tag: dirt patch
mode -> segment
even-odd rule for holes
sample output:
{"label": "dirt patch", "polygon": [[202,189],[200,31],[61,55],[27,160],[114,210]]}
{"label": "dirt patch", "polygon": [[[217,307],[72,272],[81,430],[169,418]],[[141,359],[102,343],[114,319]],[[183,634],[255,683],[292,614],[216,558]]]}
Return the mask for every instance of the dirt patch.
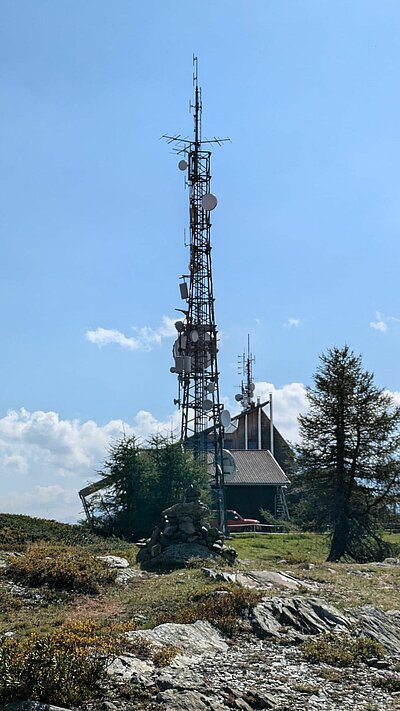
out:
{"label": "dirt patch", "polygon": [[70,621],[84,619],[102,619],[106,620],[112,618],[114,622],[119,617],[126,617],[126,612],[124,606],[114,601],[102,596],[94,598],[89,598],[86,596],[80,596],[75,598],[71,604],[65,619],[69,622]]}

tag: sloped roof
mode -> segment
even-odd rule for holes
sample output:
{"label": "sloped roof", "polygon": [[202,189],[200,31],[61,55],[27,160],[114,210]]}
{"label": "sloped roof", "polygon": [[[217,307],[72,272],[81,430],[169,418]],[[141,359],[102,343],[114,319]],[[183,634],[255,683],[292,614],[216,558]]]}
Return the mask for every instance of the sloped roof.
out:
{"label": "sloped roof", "polygon": [[289,484],[289,480],[284,472],[269,450],[230,450],[236,462],[236,471],[234,475],[225,475],[225,482],[226,486],[241,485],[284,485]]}

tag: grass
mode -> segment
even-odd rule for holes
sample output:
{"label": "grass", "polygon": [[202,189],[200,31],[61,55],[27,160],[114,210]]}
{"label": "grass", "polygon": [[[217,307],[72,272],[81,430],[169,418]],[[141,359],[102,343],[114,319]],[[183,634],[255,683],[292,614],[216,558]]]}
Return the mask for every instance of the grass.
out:
{"label": "grass", "polygon": [[328,537],[320,534],[291,532],[282,534],[250,535],[233,538],[232,545],[236,550],[240,559],[250,560],[258,565],[260,569],[267,563],[275,563],[283,559],[288,563],[302,563],[306,562],[319,563],[325,561],[328,551]]}
{"label": "grass", "polygon": [[[342,609],[366,605],[373,605],[384,610],[398,608],[398,590],[400,586],[400,566],[382,567],[374,564],[334,563],[327,563],[326,558],[328,551],[329,541],[327,536],[310,533],[288,533],[237,537],[231,543],[236,549],[240,560],[239,567],[244,571],[252,569],[262,569],[286,571],[298,578],[316,582],[319,586],[318,595],[325,598]],[[395,555],[400,556],[395,550],[400,550],[400,534],[386,534],[384,538],[393,545]],[[277,590],[273,589],[265,594],[275,595]]]}
{"label": "grass", "polygon": [[[0,633],[14,631],[15,637],[0,642],[0,700],[19,698],[21,693],[61,704],[72,703],[80,688],[88,698],[94,699],[107,657],[117,643],[118,653],[130,650],[123,631],[148,628],[166,621],[189,622],[204,618],[218,627],[228,636],[234,637],[246,623],[247,616],[260,597],[257,592],[206,578],[199,567],[194,566],[161,574],[134,578],[125,586],[110,584],[108,571],[94,556],[107,554],[125,556],[134,566],[136,547],[118,539],[105,540],[88,533],[85,529],[23,516],[0,515],[0,556],[10,565],[0,576]],[[400,566],[359,565],[350,563],[331,564],[326,562],[329,540],[323,535],[290,532],[285,534],[251,535],[234,538],[230,543],[237,549],[239,560],[232,570],[283,570],[300,579],[315,581],[318,585],[317,595],[342,608],[370,604],[385,610],[397,607],[400,582]],[[333,641],[326,638],[323,644],[308,650],[310,657],[332,659],[337,655],[352,664],[363,653],[378,656],[375,650],[348,649],[337,636]],[[178,653],[176,648],[157,649],[139,642],[133,652],[160,666],[167,664]],[[339,681],[346,672],[331,668],[317,668],[317,676],[328,681]],[[398,691],[398,679],[393,673],[386,685],[388,690]],[[289,595],[293,593],[272,588],[262,593],[266,595]],[[313,685],[299,685],[297,693],[308,694],[313,692]],[[24,557],[2,556],[1,550],[22,552]],[[388,539],[400,549],[400,534],[393,534]],[[12,680],[11,689],[4,686],[6,678]],[[222,562],[209,565],[227,569]],[[63,655],[62,650],[67,643],[69,652]],[[55,698],[50,686],[58,691]]]}
{"label": "grass", "polygon": [[[176,619],[194,614],[196,600],[206,599],[217,590],[233,588],[205,578],[197,567],[152,576],[150,583],[146,578],[133,579],[128,586],[107,585],[99,579],[97,594],[81,594],[78,588],[68,591],[50,590],[48,584],[34,591],[30,589],[21,596],[16,596],[4,577],[0,579],[0,633],[11,630],[26,637],[33,629],[46,633],[69,621],[96,620],[100,627],[105,627],[112,621],[124,623],[134,620],[139,627],[152,627],[160,621]],[[288,571],[297,578],[315,581],[320,587],[315,594],[342,608],[371,604],[386,610],[398,606],[398,590],[400,586],[400,566],[381,567],[369,564],[361,565],[344,563],[332,564],[325,562],[328,548],[327,536],[308,533],[292,533],[237,537],[232,542],[240,558],[235,570],[267,569]],[[19,531],[18,545],[24,554],[33,547],[28,542],[45,533],[49,542],[61,560],[70,546],[65,544],[76,535],[81,542],[75,544],[75,550],[90,556],[109,554],[125,556],[134,564],[136,547],[118,539],[105,540],[85,532],[82,539],[82,528],[22,516],[0,515],[0,527],[6,525]],[[392,534],[388,540],[400,547],[400,534]],[[266,595],[286,594],[271,588]],[[9,542],[9,550],[15,549]]]}

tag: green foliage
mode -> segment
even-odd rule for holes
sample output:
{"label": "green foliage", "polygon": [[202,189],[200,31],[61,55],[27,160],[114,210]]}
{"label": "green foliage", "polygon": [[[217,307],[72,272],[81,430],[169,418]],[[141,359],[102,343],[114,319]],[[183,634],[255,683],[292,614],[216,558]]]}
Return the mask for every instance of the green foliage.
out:
{"label": "green foliage", "polygon": [[206,620],[217,627],[230,638],[235,637],[241,628],[243,620],[248,617],[253,607],[260,602],[262,595],[259,591],[248,589],[230,587],[226,589],[221,588],[217,591],[193,596],[189,599],[187,604],[182,606],[175,614],[159,615],[157,619],[157,625],[166,622],[192,623],[198,620]]}
{"label": "green foliage", "polygon": [[313,662],[319,662],[339,667],[355,666],[360,662],[372,657],[381,658],[386,654],[383,646],[375,640],[364,636],[357,636],[353,638],[344,633],[335,633],[331,632],[324,635],[313,637],[305,641],[301,646],[303,652],[307,659]]}
{"label": "green foliage", "polygon": [[0,514],[0,547],[4,550],[10,549],[15,550],[22,548],[26,543],[30,543],[41,540],[47,541],[52,543],[61,542],[72,545],[81,545],[98,542],[99,538],[89,532],[86,525],[74,525],[66,524],[51,520],[36,518],[24,515],[8,514]]}
{"label": "green foliage", "polygon": [[147,448],[139,447],[134,437],[126,437],[111,446],[109,457],[100,473],[104,477],[112,477],[113,482],[104,495],[98,496],[94,504],[95,510],[101,515],[97,517],[97,527],[109,534],[120,536],[129,540],[136,540],[149,535],[154,527],[161,522],[161,514],[164,509],[183,499],[185,491],[190,484],[196,484],[203,488],[207,486],[209,478],[206,468],[194,460],[191,454],[183,450],[180,443],[172,443],[160,437],[153,438]]}
{"label": "green foliage", "polygon": [[292,501],[297,496],[296,515],[302,522],[318,531],[331,530],[331,544],[328,560],[335,561],[347,556],[359,562],[381,559],[390,554],[389,548],[380,536],[380,529],[387,516],[388,507],[395,504],[399,493],[400,481],[400,408],[395,407],[389,394],[374,385],[372,374],[362,369],[361,358],[345,347],[331,349],[321,357],[321,364],[314,377],[315,386],[307,391],[310,411],[299,418],[302,443],[298,450],[298,474],[292,479],[293,487]]}
{"label": "green foliage", "polygon": [[26,555],[12,558],[3,573],[15,581],[33,587],[46,586],[51,589],[95,594],[100,591],[100,586],[115,580],[116,571],[108,568],[105,563],[96,559],[85,550],[75,546],[59,546],[42,542],[29,545]]}
{"label": "green foliage", "polygon": [[41,637],[34,633],[22,640],[6,638],[0,639],[0,702],[4,703],[27,698],[44,702],[66,705],[75,704],[97,695],[99,691],[99,683],[111,656],[115,651],[115,643],[110,635],[100,634],[95,623],[88,621],[64,625],[54,632]]}
{"label": "green foliage", "polygon": [[288,532],[297,530],[297,526],[294,522],[275,518],[272,513],[268,510],[260,509],[260,514],[265,523],[269,525],[277,526],[283,532]]}
{"label": "green foliage", "polygon": [[385,690],[391,693],[396,692],[400,692],[400,675],[391,674],[383,677],[373,678],[372,682],[374,686]]}

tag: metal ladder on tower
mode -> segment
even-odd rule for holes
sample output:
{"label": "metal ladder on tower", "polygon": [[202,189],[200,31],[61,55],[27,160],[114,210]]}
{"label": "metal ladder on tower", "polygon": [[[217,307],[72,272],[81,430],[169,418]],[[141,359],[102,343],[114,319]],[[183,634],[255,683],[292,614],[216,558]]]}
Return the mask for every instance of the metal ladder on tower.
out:
{"label": "metal ladder on tower", "polygon": [[290,516],[284,491],[282,486],[278,486],[277,490],[275,503],[276,517],[278,519],[290,520]]}

